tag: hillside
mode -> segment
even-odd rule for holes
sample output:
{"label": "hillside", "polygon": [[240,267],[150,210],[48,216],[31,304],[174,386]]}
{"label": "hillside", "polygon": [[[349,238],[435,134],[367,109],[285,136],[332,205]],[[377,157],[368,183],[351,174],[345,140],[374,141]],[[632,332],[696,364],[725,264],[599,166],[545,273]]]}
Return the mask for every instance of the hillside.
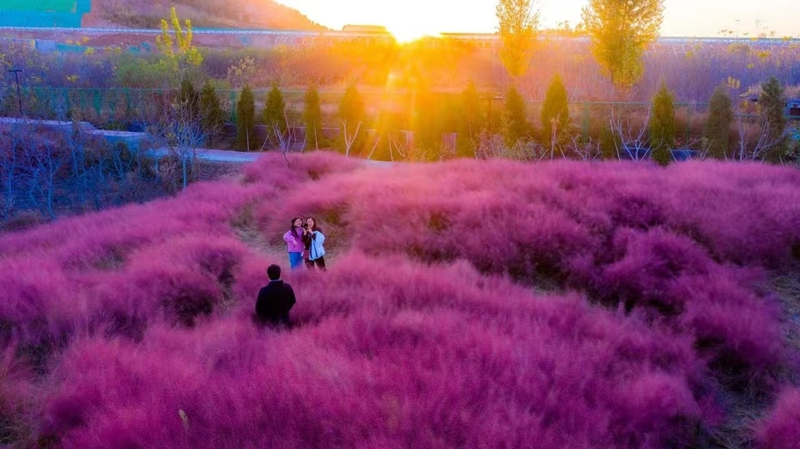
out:
{"label": "hillside", "polygon": [[[545,164],[469,160],[375,168],[325,152],[302,155],[269,154],[246,168],[238,179],[196,184],[175,198],[111,210],[0,237],[0,437],[0,442],[18,447],[113,447],[450,448],[463,447],[636,449],[734,447],[790,449],[800,440],[798,342],[800,231],[800,171],[758,164],[687,162],[662,169],[650,164],[561,162]],[[271,263],[288,264],[283,234],[296,214],[315,216],[324,230],[329,270],[284,273],[298,294],[291,330],[259,329],[251,320],[256,294],[266,282],[265,268]]]}
{"label": "hillside", "polygon": [[82,27],[110,27],[155,28],[161,19],[169,17],[169,7],[175,6],[181,20],[190,19],[195,27],[248,28],[257,28],[299,30],[321,30],[326,28],[313,22],[297,10],[272,0],[233,0],[221,2],[216,0],[138,0],[134,1],[120,0],[93,0],[90,13],[83,17]]}

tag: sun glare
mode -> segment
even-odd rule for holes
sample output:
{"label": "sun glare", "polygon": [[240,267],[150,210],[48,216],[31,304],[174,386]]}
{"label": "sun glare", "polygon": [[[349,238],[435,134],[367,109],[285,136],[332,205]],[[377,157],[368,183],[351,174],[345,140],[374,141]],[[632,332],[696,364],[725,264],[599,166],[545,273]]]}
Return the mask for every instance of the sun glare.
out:
{"label": "sun glare", "polygon": [[398,17],[395,23],[390,23],[387,27],[388,31],[393,35],[398,42],[403,43],[408,43],[419,39],[426,36],[438,34],[427,29],[418,22],[415,22],[411,17]]}

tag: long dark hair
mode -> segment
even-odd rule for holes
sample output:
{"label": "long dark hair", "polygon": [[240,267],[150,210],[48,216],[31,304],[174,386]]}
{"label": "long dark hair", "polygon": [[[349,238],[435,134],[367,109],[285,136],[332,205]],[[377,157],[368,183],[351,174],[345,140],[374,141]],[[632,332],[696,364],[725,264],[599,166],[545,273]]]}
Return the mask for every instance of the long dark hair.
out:
{"label": "long dark hair", "polygon": [[[304,223],[305,222],[303,218],[298,216],[299,217],[294,217],[291,221],[290,230],[294,236],[295,237],[299,237],[298,232],[297,234],[297,229],[294,225],[295,221],[299,219],[300,220]],[[302,227],[302,223],[301,222],[301,225]]]}
{"label": "long dark hair", "polygon": [[312,219],[314,221],[314,225],[312,229],[309,230],[312,232],[317,231],[322,232],[321,228],[318,225],[318,221],[313,217],[308,216],[304,221],[304,224],[306,224],[308,219]]}

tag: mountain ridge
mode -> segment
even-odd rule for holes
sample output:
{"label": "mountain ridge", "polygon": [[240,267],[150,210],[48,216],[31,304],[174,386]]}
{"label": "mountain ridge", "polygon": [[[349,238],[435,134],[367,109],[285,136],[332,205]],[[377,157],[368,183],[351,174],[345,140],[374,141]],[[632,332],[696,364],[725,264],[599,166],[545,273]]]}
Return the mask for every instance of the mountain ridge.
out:
{"label": "mountain ridge", "polygon": [[326,30],[329,29],[311,20],[299,11],[273,0],[233,0],[222,4],[216,0],[179,0],[174,2],[166,0],[141,0],[137,1],[115,0],[93,0],[90,12],[84,16],[81,24],[84,27],[158,28],[161,19],[168,18],[170,7],[174,6],[181,21],[190,20],[195,27],[254,28],[296,30]]}

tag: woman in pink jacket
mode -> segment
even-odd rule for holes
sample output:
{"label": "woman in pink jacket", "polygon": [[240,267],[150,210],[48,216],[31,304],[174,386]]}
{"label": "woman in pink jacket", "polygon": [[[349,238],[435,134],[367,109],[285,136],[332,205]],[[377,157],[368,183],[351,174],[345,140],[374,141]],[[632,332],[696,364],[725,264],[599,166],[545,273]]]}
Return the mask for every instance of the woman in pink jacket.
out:
{"label": "woman in pink jacket", "polygon": [[284,235],[284,240],[287,244],[288,248],[289,261],[291,269],[297,269],[302,267],[303,261],[304,242],[303,241],[303,231],[302,227],[303,223],[303,219],[299,217],[296,217],[292,219],[291,229]]}

